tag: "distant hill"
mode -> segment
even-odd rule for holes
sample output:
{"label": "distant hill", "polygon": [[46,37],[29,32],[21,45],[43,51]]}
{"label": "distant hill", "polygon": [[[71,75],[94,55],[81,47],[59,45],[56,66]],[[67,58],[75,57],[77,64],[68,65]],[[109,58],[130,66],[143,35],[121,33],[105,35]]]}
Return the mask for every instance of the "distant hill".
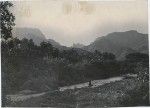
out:
{"label": "distant hill", "polygon": [[[112,53],[116,55],[117,59],[123,59],[127,54],[135,52],[147,53],[148,55],[148,34],[146,34],[138,33],[138,32],[134,30],[123,32],[116,32],[108,34],[108,35],[97,38],[94,42],[87,46],[85,46],[81,44],[77,43],[78,44],[73,44],[73,46],[72,47],[68,47],[60,45],[59,43],[51,39],[46,39],[44,35],[39,29],[33,28],[15,28],[13,31],[13,37],[17,37],[20,39],[26,38],[29,39],[33,39],[34,43],[38,45],[40,45],[41,42],[44,41],[50,42],[54,47],[59,49],[60,50],[65,50],[73,48],[75,48],[79,49],[79,48],[83,49],[83,51],[88,51],[92,52],[96,50],[103,52],[108,52]],[[77,51],[81,52],[79,50]]]}
{"label": "distant hill", "polygon": [[26,38],[29,39],[33,39],[33,40],[36,45],[40,45],[40,43],[44,41],[47,42],[51,43],[54,47],[59,49],[60,50],[65,50],[68,48],[66,47],[61,45],[57,42],[51,39],[46,39],[45,35],[38,29],[36,28],[14,28],[13,33],[13,37],[16,37],[20,39]]}
{"label": "distant hill", "polygon": [[13,37],[16,37],[20,39],[26,38],[29,39],[33,39],[34,43],[38,45],[43,41],[46,41],[46,39],[44,35],[39,29],[33,28],[14,28],[13,33]]}
{"label": "distant hill", "polygon": [[117,32],[111,33],[106,36],[101,37],[97,38],[94,42],[89,45],[84,47],[83,49],[90,51],[92,51],[92,52],[96,50],[103,52],[109,52],[115,54],[118,59],[122,59],[126,54],[135,52],[148,53],[148,35],[146,34],[138,33],[137,31],[131,30],[132,31],[121,32]]}
{"label": "distant hill", "polygon": [[71,46],[74,48],[80,48],[84,47],[84,45],[79,43],[75,44],[75,43]]}

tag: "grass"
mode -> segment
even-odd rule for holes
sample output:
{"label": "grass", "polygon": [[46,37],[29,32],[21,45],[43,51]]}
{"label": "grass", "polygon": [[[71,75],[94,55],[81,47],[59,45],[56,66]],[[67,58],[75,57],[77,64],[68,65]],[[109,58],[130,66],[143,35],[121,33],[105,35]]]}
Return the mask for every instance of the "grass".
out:
{"label": "grass", "polygon": [[9,106],[25,107],[41,107],[68,108],[77,108],[75,107],[82,108],[90,108],[105,107],[105,106],[109,107],[113,107],[130,106],[148,105],[148,104],[145,100],[149,101],[148,100],[147,97],[148,91],[147,86],[149,85],[143,85],[143,83],[136,78],[132,78],[130,79],[123,79],[122,81],[118,81],[100,86],[95,88],[83,88],[72,90],[68,90],[61,92],[58,91],[53,93],[48,93],[42,96],[34,98],[31,98],[22,102],[10,103]]}

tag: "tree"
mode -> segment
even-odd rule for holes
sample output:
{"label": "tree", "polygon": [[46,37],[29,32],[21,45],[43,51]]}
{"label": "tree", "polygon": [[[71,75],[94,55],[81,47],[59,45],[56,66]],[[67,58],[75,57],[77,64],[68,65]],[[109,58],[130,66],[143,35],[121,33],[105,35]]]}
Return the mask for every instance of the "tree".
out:
{"label": "tree", "polygon": [[148,54],[140,53],[132,53],[127,55],[126,56],[126,60],[132,61],[133,62],[146,61],[147,61],[149,57],[148,58]]}
{"label": "tree", "polygon": [[103,58],[101,52],[100,52],[97,50],[96,49],[92,56],[91,62],[94,63],[99,63],[103,61]]}
{"label": "tree", "polygon": [[3,2],[0,2],[0,6],[1,10],[0,12],[1,18],[0,17],[1,23],[1,30],[0,28],[1,32],[1,37],[6,40],[7,40],[7,39],[12,37],[12,31],[11,33],[12,29],[12,25],[13,27],[15,25],[14,20],[15,20],[15,16],[9,11],[9,8],[13,6],[13,4],[11,2],[7,1]]}
{"label": "tree", "polygon": [[63,52],[64,59],[65,58],[70,61],[70,62],[75,63],[81,60],[80,57],[80,56],[77,51],[78,50],[72,49],[70,49]]}
{"label": "tree", "polygon": [[[13,6],[14,5],[10,2],[6,1],[2,2],[0,2],[0,14],[1,28],[0,26],[1,37],[2,39],[7,40],[7,39],[12,37],[12,31],[11,33],[12,29],[12,26],[16,25],[15,24],[14,22],[15,18],[13,14],[9,11],[9,8]],[[5,97],[7,88],[5,82],[6,84],[6,76],[3,67],[2,70],[2,76],[3,74],[2,81],[3,81],[2,84],[2,106],[5,106],[7,101]],[[8,48],[7,45],[7,44],[2,44],[7,46],[4,48]],[[3,55],[2,58],[4,57]]]}
{"label": "tree", "polygon": [[21,45],[20,46],[22,50],[27,51],[29,48],[28,43],[29,43],[28,39],[24,38],[21,40]]}
{"label": "tree", "polygon": [[56,48],[53,49],[53,54],[52,54],[54,58],[59,57],[59,50]]}
{"label": "tree", "polygon": [[144,65],[142,66],[146,66],[146,68],[149,64],[149,55],[148,54],[140,53],[133,53],[126,55],[126,60],[131,63],[136,63],[140,62]]}
{"label": "tree", "polygon": [[53,46],[48,42],[41,42],[40,46],[42,55],[48,57],[49,59],[50,55],[52,55],[53,50]]}
{"label": "tree", "polygon": [[29,50],[33,50],[35,45],[34,44],[33,39],[30,39],[28,44]]}
{"label": "tree", "polygon": [[106,60],[115,60],[115,55],[111,53],[104,52],[102,55],[105,61]]}

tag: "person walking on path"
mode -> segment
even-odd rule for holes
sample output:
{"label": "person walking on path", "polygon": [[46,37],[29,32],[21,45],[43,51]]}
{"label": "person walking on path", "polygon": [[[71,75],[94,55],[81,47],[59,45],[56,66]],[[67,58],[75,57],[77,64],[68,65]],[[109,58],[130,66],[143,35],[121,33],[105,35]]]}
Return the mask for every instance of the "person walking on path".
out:
{"label": "person walking on path", "polygon": [[93,86],[92,85],[92,81],[90,79],[89,83],[89,87]]}

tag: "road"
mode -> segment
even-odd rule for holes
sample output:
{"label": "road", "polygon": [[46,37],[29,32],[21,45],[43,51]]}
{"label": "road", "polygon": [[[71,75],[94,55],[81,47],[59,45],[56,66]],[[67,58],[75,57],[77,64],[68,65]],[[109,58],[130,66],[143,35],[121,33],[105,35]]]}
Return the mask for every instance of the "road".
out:
{"label": "road", "polygon": [[[38,97],[43,95],[49,92],[41,92],[43,93],[33,94],[27,94],[29,95],[22,94],[8,95],[7,94],[7,99],[8,97],[11,101],[15,102],[16,101],[23,101],[33,97]],[[114,77],[106,79],[96,80],[94,80],[90,83],[92,83],[92,87],[91,85],[92,88],[100,86],[105,84],[110,83],[117,81],[124,80],[122,79],[126,77],[123,76],[118,76],[120,77]],[[69,86],[59,87],[59,91],[64,91],[70,89],[81,88],[88,87],[89,86],[89,82],[85,82],[87,83],[82,83]],[[130,76],[132,77],[137,77],[137,75],[135,74],[133,75]]]}

